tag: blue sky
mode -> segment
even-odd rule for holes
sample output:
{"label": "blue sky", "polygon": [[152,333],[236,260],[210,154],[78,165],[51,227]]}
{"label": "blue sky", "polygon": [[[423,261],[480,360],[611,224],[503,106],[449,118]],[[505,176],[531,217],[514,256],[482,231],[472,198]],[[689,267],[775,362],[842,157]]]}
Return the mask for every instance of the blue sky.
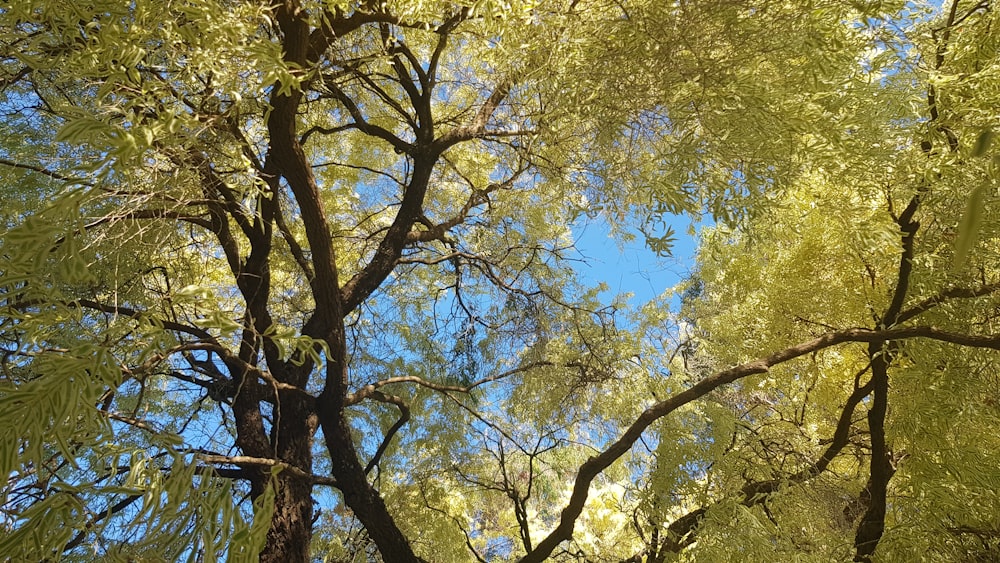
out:
{"label": "blue sky", "polygon": [[619,293],[633,293],[629,301],[632,306],[639,306],[658,296],[684,279],[694,264],[694,254],[697,242],[695,237],[689,234],[690,218],[676,215],[669,223],[677,234],[672,256],[660,257],[646,246],[641,234],[628,243],[621,243],[609,234],[608,224],[602,219],[582,221],[573,226],[577,248],[584,262],[578,266],[578,270],[586,281],[593,283],[606,282],[610,290],[601,296],[606,300]]}

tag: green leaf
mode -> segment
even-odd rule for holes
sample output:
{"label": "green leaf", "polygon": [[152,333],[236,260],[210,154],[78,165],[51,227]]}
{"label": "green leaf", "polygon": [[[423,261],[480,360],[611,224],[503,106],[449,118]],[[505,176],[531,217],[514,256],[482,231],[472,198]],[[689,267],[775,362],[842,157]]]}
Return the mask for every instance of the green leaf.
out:
{"label": "green leaf", "polygon": [[80,142],[92,139],[95,135],[103,132],[107,130],[107,125],[99,120],[89,117],[83,117],[71,120],[61,127],[55,138],[56,141],[75,142]]}
{"label": "green leaf", "polygon": [[978,136],[973,147],[971,154],[972,157],[980,157],[985,155],[992,141],[993,133],[991,129],[984,129]]}
{"label": "green leaf", "polygon": [[958,233],[953,264],[953,271],[959,270],[965,263],[973,246],[977,242],[983,218],[983,209],[986,191],[985,186],[981,185],[973,190],[969,197],[965,213],[958,227]]}

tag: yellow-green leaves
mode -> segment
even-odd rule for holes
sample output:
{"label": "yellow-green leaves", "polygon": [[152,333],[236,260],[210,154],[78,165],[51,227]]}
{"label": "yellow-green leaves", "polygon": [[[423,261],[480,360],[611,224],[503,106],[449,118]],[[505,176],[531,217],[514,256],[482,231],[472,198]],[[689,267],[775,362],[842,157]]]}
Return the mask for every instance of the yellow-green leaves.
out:
{"label": "yellow-green leaves", "polygon": [[976,158],[985,156],[990,147],[994,135],[992,129],[985,129],[978,135],[970,153],[971,157]]}
{"label": "yellow-green leaves", "polygon": [[330,352],[325,342],[300,334],[293,327],[273,325],[264,332],[263,336],[267,338],[279,348],[281,359],[290,361],[295,365],[301,365],[307,360],[311,361],[314,366],[322,365],[323,361],[321,354]]}
{"label": "yellow-green leaves", "polygon": [[981,185],[974,188],[968,198],[965,211],[958,226],[954,258],[952,266],[954,271],[958,271],[966,262],[973,247],[978,240],[983,218],[987,186]]}
{"label": "yellow-green leaves", "polygon": [[[979,238],[985,209],[987,194],[992,190],[996,180],[992,178],[985,183],[975,187],[969,195],[965,211],[958,226],[954,258],[952,266],[953,271],[958,271],[966,262],[972,250]],[[970,153],[971,158],[977,158],[986,156],[993,137],[992,129],[985,129],[978,135]]]}
{"label": "yellow-green leaves", "polygon": [[67,492],[59,492],[51,495],[30,507],[19,515],[19,520],[15,526],[6,525],[0,533],[0,552],[10,561],[39,561],[61,558],[62,548],[82,526],[85,508],[76,496]]}
{"label": "yellow-green leaves", "polygon": [[[5,191],[0,256],[0,472],[5,481],[0,550],[19,560],[56,559],[74,533],[85,532],[67,558],[253,561],[263,549],[282,558],[286,546],[267,543],[271,521],[309,535],[303,516],[317,499],[325,546],[311,555],[346,561],[371,559],[378,530],[401,529],[420,556],[436,561],[515,559],[542,539],[570,501],[582,510],[565,552],[586,560],[627,560],[653,553],[672,522],[711,504],[685,557],[848,560],[855,517],[845,516],[865,485],[871,435],[861,398],[847,417],[847,445],[819,476],[806,471],[830,445],[847,398],[867,382],[868,347],[857,343],[817,352],[699,396],[647,426],[659,408],[727,367],[845,327],[870,327],[903,285],[902,309],[915,321],[993,336],[1000,247],[991,141],[999,103],[994,13],[972,8],[944,46],[926,32],[923,12],[894,2],[653,1],[305,0],[274,4],[217,0],[23,1],[0,13],[0,128],[0,179]],[[945,382],[962,371],[986,390],[996,357],[983,353],[956,369],[948,349],[899,345],[876,357],[893,363],[889,423],[900,481],[936,500],[902,515],[931,530],[946,491],[985,495],[996,473],[971,467],[989,454],[973,423],[995,406],[991,394]],[[623,240],[643,234],[654,252],[669,252],[677,212],[713,215],[679,314],[669,294],[636,312],[578,269],[574,221],[586,213]],[[638,420],[645,431],[593,481],[587,503],[568,494],[579,469]],[[341,496],[316,491],[332,467],[368,484]],[[354,493],[379,508],[376,488],[391,513],[362,533]],[[902,239],[900,211],[918,200],[916,236]],[[988,521],[994,514],[967,503],[954,522]],[[950,460],[958,477],[933,481],[934,456]],[[326,446],[347,429],[358,449]],[[914,52],[949,67],[925,73]],[[661,291],[668,282],[651,270],[643,283]],[[274,462],[287,468],[278,476],[260,470]],[[611,282],[632,272],[601,272]],[[913,277],[900,284],[901,262]]]}

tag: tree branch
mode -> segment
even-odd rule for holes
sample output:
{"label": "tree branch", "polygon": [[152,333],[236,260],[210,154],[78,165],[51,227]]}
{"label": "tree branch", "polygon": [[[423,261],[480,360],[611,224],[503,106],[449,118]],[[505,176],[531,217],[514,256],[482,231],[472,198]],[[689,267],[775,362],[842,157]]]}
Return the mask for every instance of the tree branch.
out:
{"label": "tree branch", "polygon": [[485,131],[487,123],[504,99],[508,96],[511,85],[505,82],[498,84],[480,108],[472,122],[466,125],[450,130],[439,138],[436,143],[441,145],[443,149],[464,141],[482,137]]}
{"label": "tree branch", "polygon": [[316,475],[279,460],[248,456],[226,456],[210,454],[197,454],[195,458],[206,463],[213,464],[234,465],[240,467],[277,467],[287,474],[314,484],[338,487],[335,478]]}
{"label": "tree branch", "polygon": [[63,175],[57,172],[51,171],[40,166],[16,162],[5,158],[0,158],[0,165],[32,171],[49,177],[58,180],[72,184],[93,187],[93,184],[80,178],[76,178]]}
{"label": "tree branch", "polygon": [[63,548],[63,554],[75,548],[81,544],[90,530],[101,521],[122,511],[123,511],[145,495],[131,495],[111,506],[94,518],[87,522],[84,526]]}
{"label": "tree branch", "polygon": [[957,287],[948,289],[915,304],[911,307],[905,310],[901,311],[897,317],[897,323],[902,323],[908,321],[933,308],[940,304],[952,299],[961,299],[974,298],[993,293],[1000,290],[1000,283],[984,285],[976,288],[965,288]]}
{"label": "tree branch", "polygon": [[397,396],[385,394],[379,391],[375,391],[369,396],[374,400],[395,405],[400,410],[400,417],[390,428],[385,434],[383,439],[375,454],[365,467],[364,471],[367,475],[380,461],[395,434],[410,420],[410,410],[403,399]]}
{"label": "tree branch", "polygon": [[145,312],[118,305],[110,305],[87,299],[80,299],[63,304],[70,307],[82,307],[106,313],[119,315],[137,320],[142,318],[146,318],[155,325],[160,326],[166,329],[191,335],[203,341],[212,343],[220,347],[216,339],[206,330],[174,321],[166,320],[154,317]]}
{"label": "tree branch", "polygon": [[446,385],[428,381],[416,376],[404,376],[389,378],[367,385],[355,392],[348,395],[345,401],[345,405],[354,405],[373,395],[380,388],[391,384],[413,383],[426,388],[442,392],[468,393],[479,386],[506,378],[516,374],[525,372],[535,368],[556,365],[551,362],[537,361],[520,366],[495,375],[480,379],[465,386]]}
{"label": "tree branch", "polygon": [[738,365],[710,376],[684,391],[657,403],[645,410],[621,436],[597,455],[591,457],[580,466],[569,501],[562,511],[559,523],[554,530],[539,543],[534,550],[520,559],[520,563],[541,563],[552,553],[561,542],[571,539],[576,520],[582,512],[591,482],[608,467],[626,453],[652,423],[679,408],[701,397],[722,386],[746,377],[767,372],[770,368],[807,354],[849,342],[881,342],[914,338],[926,338],[965,346],[1000,350],[1000,336],[983,336],[954,333],[929,326],[912,327],[877,330],[857,328],[831,332],[811,340],[788,347],[759,359]]}

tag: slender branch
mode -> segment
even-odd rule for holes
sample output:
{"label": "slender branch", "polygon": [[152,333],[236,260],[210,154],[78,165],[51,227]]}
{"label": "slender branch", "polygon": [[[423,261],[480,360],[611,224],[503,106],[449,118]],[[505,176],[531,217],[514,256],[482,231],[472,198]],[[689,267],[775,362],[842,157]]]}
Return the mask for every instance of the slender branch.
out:
{"label": "slender branch", "polygon": [[422,487],[421,490],[421,494],[424,500],[425,506],[431,510],[439,513],[449,518],[462,532],[465,538],[466,546],[479,563],[489,563],[481,556],[472,543],[472,539],[467,529],[466,531],[464,524],[456,517],[444,510],[430,504]]}
{"label": "slender branch", "polygon": [[301,145],[305,145],[310,137],[315,134],[320,133],[318,134],[328,135],[350,130],[357,129],[356,125],[352,123],[352,124],[330,127],[314,126],[305,131],[300,137],[299,142]]}
{"label": "slender branch", "polygon": [[66,176],[57,172],[52,171],[40,166],[16,162],[5,158],[0,158],[0,165],[32,171],[49,177],[58,180],[72,184],[81,185],[93,188],[94,184],[83,179]]}
{"label": "slender branch", "polygon": [[287,474],[314,484],[337,487],[335,478],[316,475],[279,460],[248,456],[226,456],[210,454],[197,454],[197,459],[205,463],[214,464],[235,465],[239,467],[277,467]]}
{"label": "slender branch", "polygon": [[[775,492],[785,483],[793,483],[802,482],[817,476],[826,470],[829,465],[833,460],[848,443],[850,430],[852,426],[854,411],[864,398],[870,395],[874,388],[874,382],[870,381],[863,386],[857,387],[848,398],[842,410],[830,444],[820,457],[811,465],[801,470],[787,479],[769,481],[751,484],[743,488],[743,492],[748,500],[762,494],[769,494]],[[858,380],[864,373],[870,369],[870,364],[857,374],[854,379]]]}
{"label": "slender branch", "polygon": [[490,184],[486,189],[477,189],[473,188],[467,200],[462,207],[453,217],[435,225],[430,226],[427,230],[419,231],[410,231],[407,235],[408,242],[427,242],[435,240],[443,240],[448,231],[466,221],[470,212],[476,207],[490,202],[489,195],[499,190],[510,188],[519,176],[527,170],[526,166],[513,172],[510,177],[502,182]]}
{"label": "slender branch", "polygon": [[308,39],[308,61],[316,61],[329,47],[333,41],[361,28],[364,24],[387,24],[407,28],[422,30],[431,30],[437,33],[447,33],[452,29],[448,27],[449,20],[441,24],[433,24],[429,22],[414,20],[406,20],[385,11],[365,11],[359,10],[346,17],[338,7],[333,10],[326,10],[321,17],[322,25],[312,31]]}
{"label": "slender branch", "polygon": [[225,200],[225,205],[218,203],[236,223],[244,235],[252,239],[259,233],[255,228],[241,202],[237,200],[231,188],[220,178],[204,155],[191,151],[189,158],[204,182],[206,194],[210,196],[217,194]]}
{"label": "slender branch", "polygon": [[83,230],[90,230],[102,225],[118,221],[148,219],[173,219],[197,225],[209,230],[211,230],[212,225],[210,221],[199,215],[192,215],[180,212],[163,209],[142,209],[123,214],[106,216],[84,225]]}
{"label": "slender branch", "polygon": [[442,392],[468,393],[477,387],[540,367],[554,366],[554,363],[545,361],[536,361],[503,372],[498,374],[480,379],[465,386],[460,386],[440,384],[426,380],[417,376],[404,376],[388,378],[365,386],[355,392],[348,395],[345,401],[345,405],[354,405],[371,396],[380,388],[391,384],[413,383],[426,388]]}
{"label": "slender branch", "polygon": [[4,92],[8,87],[13,85],[25,78],[34,70],[28,66],[23,66],[12,76],[6,78],[0,79],[0,92]]}
{"label": "slender branch", "polygon": [[954,299],[974,298],[994,293],[1000,289],[1000,283],[984,285],[976,288],[965,288],[957,287],[948,289],[915,304],[911,307],[900,312],[897,318],[897,323],[902,323],[912,319],[946,301]]}
{"label": "slender branch", "polygon": [[365,474],[370,473],[373,468],[377,466],[396,433],[410,420],[410,410],[403,399],[394,395],[388,395],[378,391],[371,393],[371,398],[377,401],[394,405],[400,410],[400,417],[390,428],[386,433],[380,445],[375,453],[364,469]]}
{"label": "slender branch", "polygon": [[[945,55],[947,51],[952,29],[956,24],[957,13],[959,0],[953,0],[946,21],[942,27],[932,30],[932,37],[937,44],[935,52],[934,69],[939,71],[945,62]],[[959,149],[959,139],[947,125],[940,123],[940,119],[936,88],[934,84],[928,84],[927,103],[931,122],[935,122],[937,130],[945,134],[950,149],[953,153]],[[930,145],[925,145],[925,152],[930,152]],[[938,31],[943,31],[941,39],[938,39]]]}
{"label": "slender branch", "polygon": [[[790,476],[761,482],[749,482],[740,489],[743,497],[742,504],[749,507],[763,503],[770,495],[784,487],[805,482],[823,473],[832,461],[848,443],[855,409],[862,400],[872,392],[873,385],[870,380],[865,386],[856,387],[845,403],[829,446],[814,463]],[[648,544],[649,548],[661,552],[679,553],[683,549],[696,541],[696,533],[701,520],[705,513],[718,503],[707,506],[703,506],[684,515],[670,523],[667,528],[668,533],[663,536],[660,544]],[[855,382],[870,368],[869,364],[855,375]]]}
{"label": "slender branch", "polygon": [[235,390],[229,380],[216,378],[208,379],[202,379],[174,370],[170,370],[167,374],[169,377],[195,385],[204,389],[208,392],[208,396],[220,402],[225,402],[232,397]]}
{"label": "slender branch", "polygon": [[[280,202],[275,201],[274,222],[290,250],[296,263],[310,282],[316,277],[313,270],[301,246],[290,230],[285,220],[281,209]],[[272,197],[278,198],[280,194],[274,193]]]}
{"label": "slender branch", "polygon": [[154,427],[150,423],[140,419],[114,413],[107,412],[103,413],[107,418],[127,424],[135,428],[149,432],[153,434],[161,434],[162,430]]}
{"label": "slender branch", "polygon": [[[416,112],[417,118],[417,125],[414,130],[419,142],[425,142],[433,139],[433,133],[434,121],[431,112],[429,96],[430,92],[427,89],[428,80],[420,66],[419,62],[404,43],[400,42],[392,45],[392,66],[400,84],[410,100],[412,106]],[[405,56],[416,73],[423,89],[418,88],[411,78],[409,71],[399,56],[400,52]]]}
{"label": "slender branch", "polygon": [[367,121],[357,104],[341,89],[338,86],[330,84],[328,87],[333,97],[339,101],[349,113],[353,121],[353,126],[362,132],[370,136],[384,140],[392,146],[398,153],[409,153],[413,151],[413,146],[399,138],[389,131],[377,125],[372,124]]}
{"label": "slender branch", "polygon": [[468,14],[465,10],[461,10],[451,17],[438,28],[439,39],[432,54],[429,62],[427,71],[428,81],[425,87],[428,90],[432,90],[436,84],[437,70],[440,59],[447,45],[448,40],[452,31],[466,19]]}
{"label": "slender branch", "polygon": [[[153,318],[152,322],[170,330],[187,333],[198,337],[200,342],[189,342],[170,349],[166,354],[198,350],[216,352],[234,373],[247,373],[269,383],[277,389],[307,394],[305,390],[293,385],[275,380],[271,374],[241,359],[229,349],[218,342],[210,333],[199,328],[175,322]],[[100,311],[137,319],[141,317],[146,313],[125,307],[109,305],[89,300],[77,300],[65,305],[70,306],[80,306]],[[25,304],[16,304],[22,308]]]}
{"label": "slender branch", "polygon": [[84,526],[63,548],[63,554],[75,548],[81,544],[89,531],[101,521],[124,510],[140,499],[145,495],[131,495],[111,506],[94,518],[88,521]]}
{"label": "slender branch", "polygon": [[[372,79],[372,74],[364,72],[359,72],[355,70],[354,76],[358,80],[371,92],[375,94],[382,102],[390,108],[405,121],[415,131],[419,130],[419,123],[403,107],[395,98],[388,93]],[[403,86],[405,90],[410,91],[405,82],[402,82]],[[394,59],[394,68],[398,63],[398,59]],[[386,75],[376,74],[375,76],[381,77]],[[398,82],[404,79],[395,79],[394,81]],[[385,78],[392,80],[390,76]],[[416,94],[418,100],[420,94]],[[413,107],[417,107],[416,102]]]}
{"label": "slender branch", "polygon": [[466,125],[451,130],[440,137],[437,142],[444,148],[452,146],[460,142],[484,136],[487,123],[504,99],[508,96],[511,85],[505,82],[498,84],[480,108],[472,122]]}
{"label": "slender branch", "polygon": [[327,161],[318,163],[313,166],[314,169],[329,166],[343,167],[351,169],[364,171],[376,175],[382,176],[400,186],[405,188],[405,182],[404,182],[390,173],[365,166],[348,164],[348,163],[333,161]]}
{"label": "slender branch", "polygon": [[217,340],[206,330],[174,321],[166,320],[153,317],[146,312],[133,309],[128,307],[106,304],[86,299],[79,299],[64,305],[71,307],[82,307],[98,311],[122,316],[134,319],[146,318],[152,323],[166,329],[191,335],[201,340],[218,345]]}
{"label": "slender branch", "polygon": [[376,290],[395,268],[408,242],[408,235],[412,226],[422,214],[423,203],[427,193],[431,176],[439,155],[436,148],[427,153],[421,153],[413,159],[413,171],[408,185],[404,190],[403,197],[396,215],[369,262],[340,288],[344,314],[351,312]]}

